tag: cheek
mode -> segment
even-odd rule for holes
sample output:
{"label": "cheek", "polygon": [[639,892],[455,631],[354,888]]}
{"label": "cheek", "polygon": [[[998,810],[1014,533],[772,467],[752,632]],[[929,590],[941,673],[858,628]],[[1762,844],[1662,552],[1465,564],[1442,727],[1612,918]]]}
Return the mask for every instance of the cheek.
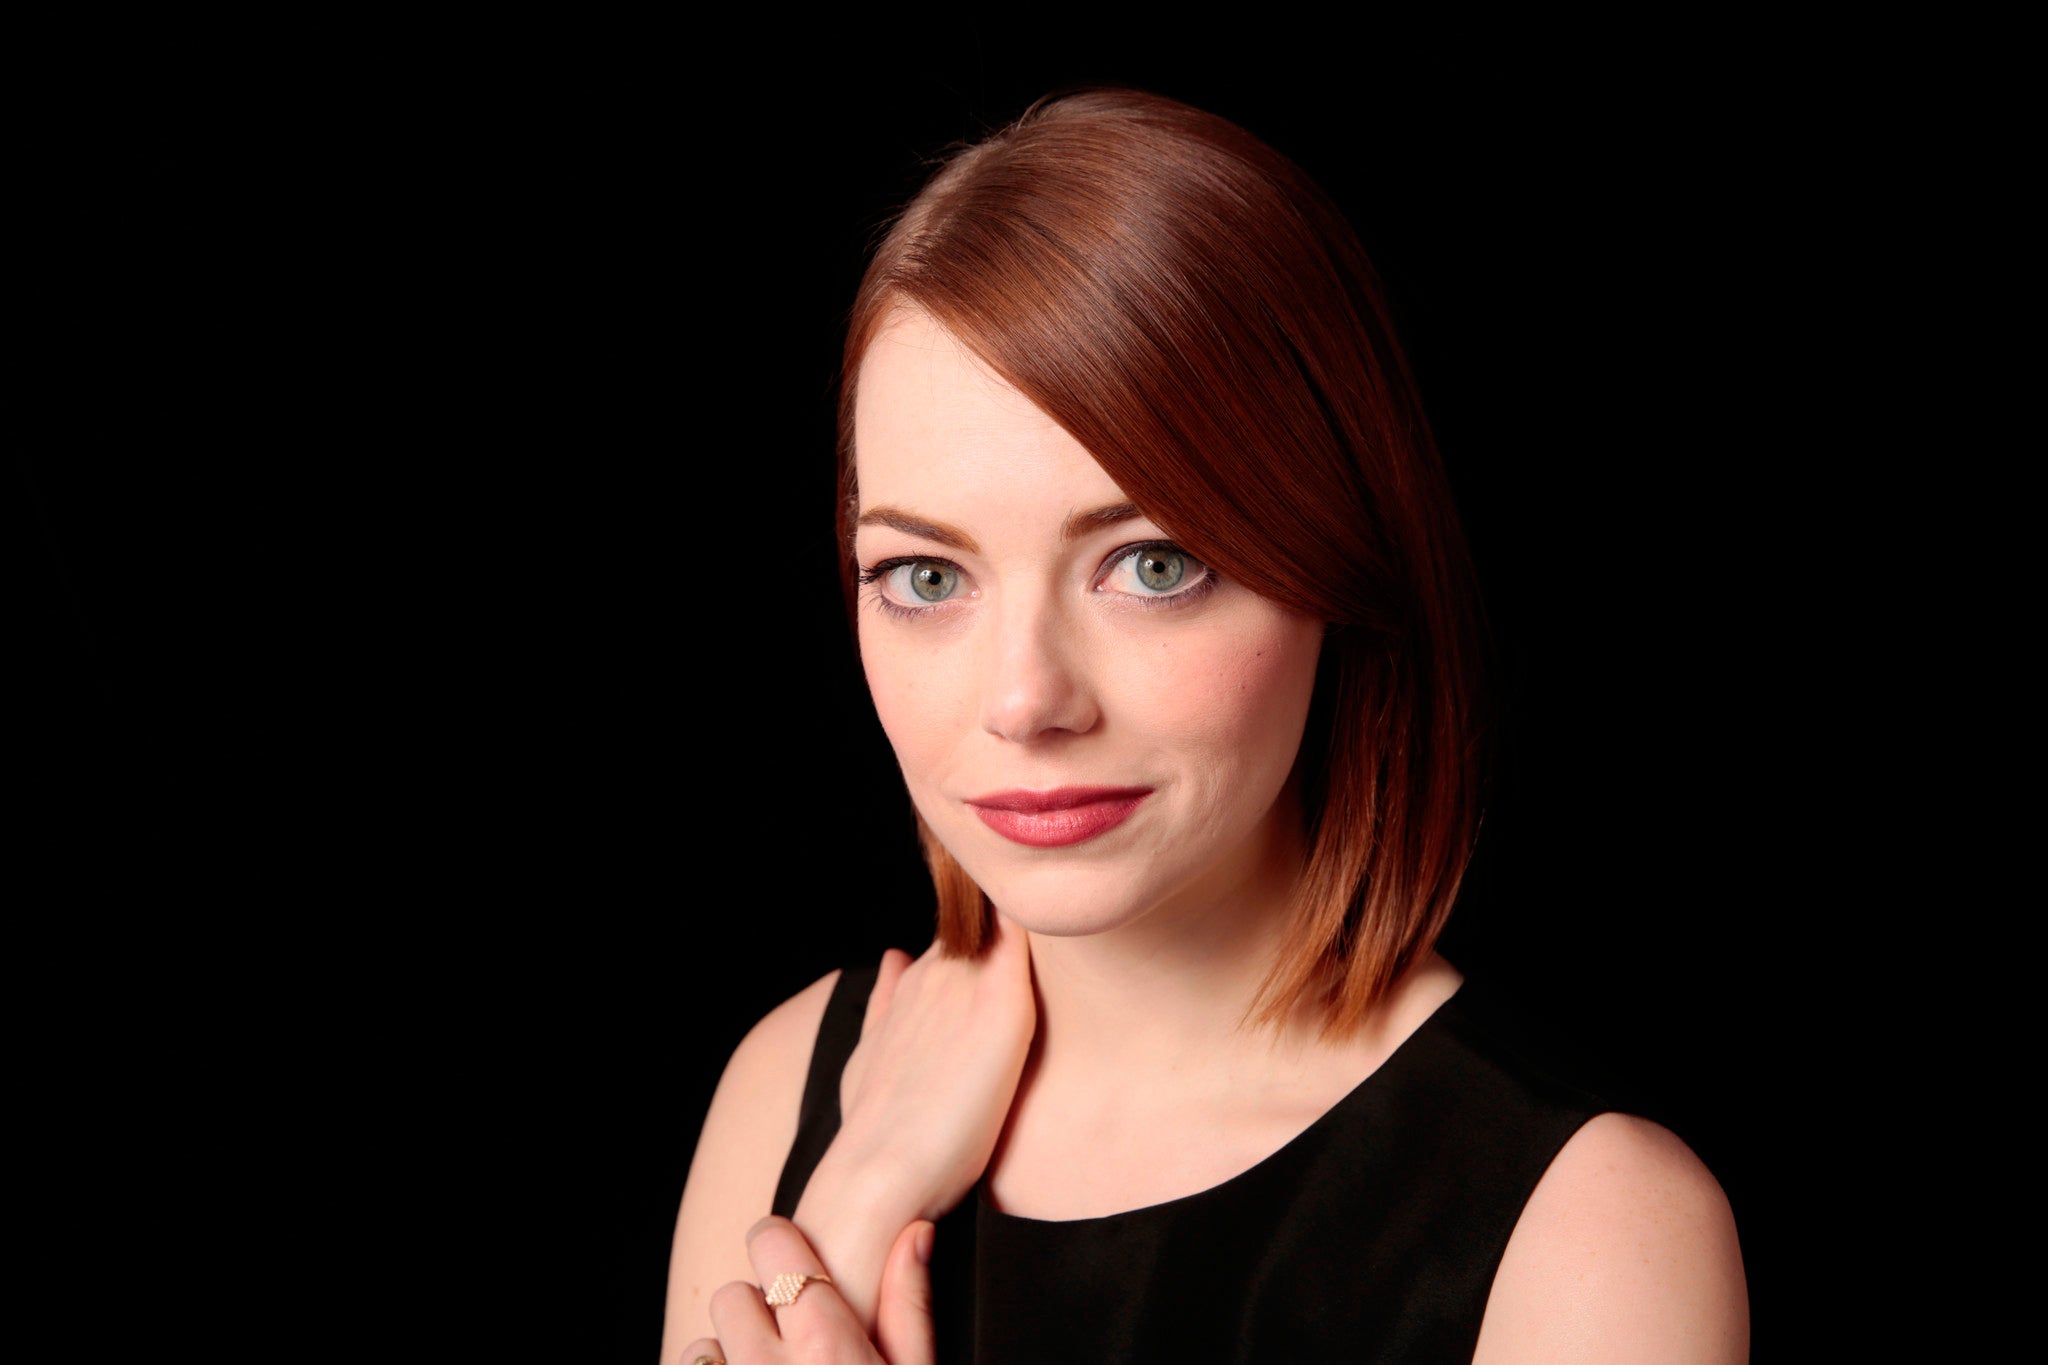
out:
{"label": "cheek", "polygon": [[1157,670],[1178,680],[1172,685],[1156,674],[1133,700],[1151,719],[1150,728],[1200,761],[1207,776],[1224,796],[1243,781],[1276,790],[1293,765],[1305,722],[1323,633],[1316,623],[1281,616],[1252,630],[1236,630],[1188,648],[1173,648],[1169,667]]}
{"label": "cheek", "polygon": [[862,664],[877,715],[907,780],[916,783],[942,756],[950,744],[960,692],[954,666],[943,652],[909,650],[892,640],[885,625],[878,629],[863,622],[859,637]]}

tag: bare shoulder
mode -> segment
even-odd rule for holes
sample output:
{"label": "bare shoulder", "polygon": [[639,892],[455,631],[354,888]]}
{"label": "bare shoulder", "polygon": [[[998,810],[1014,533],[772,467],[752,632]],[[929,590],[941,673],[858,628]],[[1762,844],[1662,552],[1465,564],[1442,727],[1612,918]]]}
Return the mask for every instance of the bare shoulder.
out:
{"label": "bare shoulder", "polygon": [[1476,1365],[1516,1365],[1524,1361],[1669,1362],[1728,1365],[1748,1359],[1747,1295],[1736,1231],[1727,1199],[1711,1173],[1679,1138],[1659,1125],[1627,1115],[1603,1114],[1584,1125],[1559,1152],[1523,1209],[1495,1277],[1474,1359]]}
{"label": "bare shoulder", "polygon": [[803,1089],[822,1016],[839,974],[834,971],[775,1008],[748,1032],[729,1059],[705,1118],[685,1187],[671,1253],[662,1363],[666,1365],[694,1338],[712,1335],[708,1306],[712,1293],[727,1282],[752,1278],[743,1240],[748,1227],[770,1211],[781,1169],[795,1136]]}

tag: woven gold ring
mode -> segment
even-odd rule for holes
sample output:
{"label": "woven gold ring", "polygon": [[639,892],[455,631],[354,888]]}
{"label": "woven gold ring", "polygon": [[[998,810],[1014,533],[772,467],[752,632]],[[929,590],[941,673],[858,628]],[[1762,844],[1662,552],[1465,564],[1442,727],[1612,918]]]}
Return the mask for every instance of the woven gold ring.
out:
{"label": "woven gold ring", "polygon": [[774,1307],[786,1307],[794,1304],[809,1282],[833,1283],[830,1276],[825,1274],[784,1273],[777,1276],[765,1291],[764,1297],[767,1304]]}

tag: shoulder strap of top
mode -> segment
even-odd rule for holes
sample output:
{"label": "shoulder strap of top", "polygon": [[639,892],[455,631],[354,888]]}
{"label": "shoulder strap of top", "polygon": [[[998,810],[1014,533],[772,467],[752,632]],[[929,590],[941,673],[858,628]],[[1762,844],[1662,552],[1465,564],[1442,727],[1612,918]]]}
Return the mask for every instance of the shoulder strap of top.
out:
{"label": "shoulder strap of top", "polygon": [[877,980],[877,967],[843,969],[822,1015],[802,1098],[796,1135],[777,1187],[772,1212],[791,1218],[810,1177],[841,1126],[840,1078],[861,1034],[867,1001]]}

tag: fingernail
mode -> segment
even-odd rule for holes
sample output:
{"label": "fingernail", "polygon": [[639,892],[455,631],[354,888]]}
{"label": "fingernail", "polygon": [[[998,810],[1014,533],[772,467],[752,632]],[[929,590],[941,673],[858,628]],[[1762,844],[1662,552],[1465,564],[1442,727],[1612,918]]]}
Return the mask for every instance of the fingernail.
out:
{"label": "fingernail", "polygon": [[914,1252],[920,1265],[929,1265],[935,1236],[935,1226],[927,1222],[914,1237]]}

